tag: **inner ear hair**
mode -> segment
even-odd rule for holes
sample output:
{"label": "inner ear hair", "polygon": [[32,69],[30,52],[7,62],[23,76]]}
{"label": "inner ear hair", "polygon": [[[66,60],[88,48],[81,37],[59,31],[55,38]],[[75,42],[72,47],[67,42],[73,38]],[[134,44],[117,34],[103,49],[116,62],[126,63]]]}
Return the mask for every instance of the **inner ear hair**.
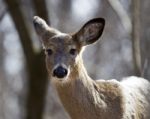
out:
{"label": "inner ear hair", "polygon": [[81,28],[77,34],[76,34],[78,39],[81,44],[82,42],[82,45],[88,45],[92,43],[93,43],[98,40],[98,38],[102,35],[104,28],[105,24],[105,20],[102,18],[97,18],[93,19],[89,21]]}

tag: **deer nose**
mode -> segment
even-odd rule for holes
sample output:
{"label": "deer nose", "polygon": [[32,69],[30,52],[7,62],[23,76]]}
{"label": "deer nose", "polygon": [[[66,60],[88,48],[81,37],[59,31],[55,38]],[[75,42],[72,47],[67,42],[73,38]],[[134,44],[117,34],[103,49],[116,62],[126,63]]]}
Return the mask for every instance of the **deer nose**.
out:
{"label": "deer nose", "polygon": [[67,74],[68,73],[67,69],[66,69],[61,66],[57,67],[53,72],[53,76],[55,76],[59,78],[64,78]]}

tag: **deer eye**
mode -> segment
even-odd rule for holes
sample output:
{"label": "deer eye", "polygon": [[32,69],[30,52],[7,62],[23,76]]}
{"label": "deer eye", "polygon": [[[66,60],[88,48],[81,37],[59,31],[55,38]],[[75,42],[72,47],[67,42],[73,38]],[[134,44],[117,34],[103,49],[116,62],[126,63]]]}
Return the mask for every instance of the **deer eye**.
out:
{"label": "deer eye", "polygon": [[72,55],[75,55],[76,53],[76,49],[70,49],[69,53]]}
{"label": "deer eye", "polygon": [[52,49],[46,49],[46,52],[48,55],[52,55],[53,52]]}

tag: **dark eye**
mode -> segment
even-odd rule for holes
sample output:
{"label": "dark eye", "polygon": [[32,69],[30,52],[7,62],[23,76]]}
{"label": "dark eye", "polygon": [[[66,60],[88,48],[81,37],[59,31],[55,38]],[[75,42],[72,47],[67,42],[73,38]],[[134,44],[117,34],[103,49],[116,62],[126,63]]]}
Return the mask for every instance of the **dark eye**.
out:
{"label": "dark eye", "polygon": [[48,55],[52,55],[53,51],[50,49],[46,49],[46,51]]}
{"label": "dark eye", "polygon": [[76,53],[76,49],[70,49],[69,53],[72,55],[75,55]]}

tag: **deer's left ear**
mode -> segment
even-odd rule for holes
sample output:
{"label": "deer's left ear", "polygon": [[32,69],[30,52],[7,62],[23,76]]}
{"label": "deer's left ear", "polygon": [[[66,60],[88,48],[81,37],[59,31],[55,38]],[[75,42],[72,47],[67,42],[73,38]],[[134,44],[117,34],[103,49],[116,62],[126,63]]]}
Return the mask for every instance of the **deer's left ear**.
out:
{"label": "deer's left ear", "polygon": [[97,41],[102,34],[105,24],[105,20],[102,18],[97,18],[93,19],[87,22],[80,30],[78,30],[80,31],[75,34],[76,40],[78,40],[79,44],[81,44],[83,46],[91,44]]}

